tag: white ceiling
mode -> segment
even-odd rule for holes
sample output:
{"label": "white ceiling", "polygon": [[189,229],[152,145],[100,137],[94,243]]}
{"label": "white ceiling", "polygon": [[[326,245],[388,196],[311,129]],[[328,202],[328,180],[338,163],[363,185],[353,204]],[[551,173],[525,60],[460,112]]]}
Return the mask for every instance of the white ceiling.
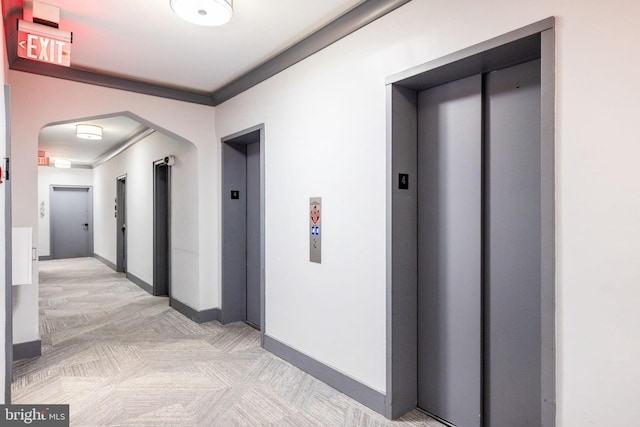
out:
{"label": "white ceiling", "polygon": [[170,0],[113,0],[103,1],[71,0],[44,0],[43,2],[60,7],[60,29],[73,32],[72,66],[147,82],[206,92],[212,92],[274,56],[355,6],[363,0],[234,0],[234,16],[228,24],[218,27],[201,27],[184,21],[174,14],[170,6]]}
{"label": "white ceiling", "polygon": [[[211,93],[262,64],[359,4],[364,0],[234,0],[234,16],[228,24],[218,27],[201,27],[185,22],[172,12],[169,0],[119,0],[99,1],[77,0],[44,0],[43,2],[60,8],[60,29],[73,32],[72,56],[72,68],[192,91]],[[70,117],[68,122],[47,126],[40,132],[39,147],[51,157],[71,159],[74,165],[92,165],[109,151],[116,150],[144,126],[129,117],[116,116],[107,118],[91,119]],[[81,140],[75,137],[75,125],[80,123],[96,124],[104,128],[104,137],[101,142]],[[25,0],[24,18],[30,20],[31,0]]]}
{"label": "white ceiling", "polygon": [[[91,166],[108,158],[111,154],[124,148],[132,141],[149,129],[134,119],[122,114],[116,114],[108,117],[92,118],[76,118],[67,122],[51,124],[42,128],[39,134],[39,151],[44,151],[51,160],[51,165],[56,158],[71,160],[73,166]],[[103,127],[103,138],[99,140],[89,140],[78,138],[76,134],[76,124],[89,124]]]}

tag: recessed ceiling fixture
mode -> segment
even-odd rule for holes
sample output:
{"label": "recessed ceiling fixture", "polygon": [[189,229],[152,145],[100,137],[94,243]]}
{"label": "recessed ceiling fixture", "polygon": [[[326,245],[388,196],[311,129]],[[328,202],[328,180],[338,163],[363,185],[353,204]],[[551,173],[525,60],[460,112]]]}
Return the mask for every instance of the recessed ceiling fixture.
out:
{"label": "recessed ceiling fixture", "polygon": [[71,166],[71,161],[66,159],[55,159],[54,164],[55,167],[58,168],[70,168]]}
{"label": "recessed ceiling fixture", "polygon": [[207,26],[218,26],[227,23],[231,18],[233,14],[233,0],[170,0],[171,7],[178,16],[187,21],[198,25]]}
{"label": "recessed ceiling fixture", "polygon": [[102,127],[93,125],[76,125],[76,134],[78,138],[86,139],[91,140],[98,140],[102,139]]}

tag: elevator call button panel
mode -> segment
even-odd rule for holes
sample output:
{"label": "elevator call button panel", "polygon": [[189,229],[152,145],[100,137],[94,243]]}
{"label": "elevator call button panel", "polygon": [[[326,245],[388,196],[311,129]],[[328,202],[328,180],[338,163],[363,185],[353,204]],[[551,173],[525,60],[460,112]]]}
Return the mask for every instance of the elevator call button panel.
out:
{"label": "elevator call button panel", "polygon": [[321,203],[321,197],[312,197],[310,200],[309,210],[310,228],[310,261],[316,263],[321,263]]}

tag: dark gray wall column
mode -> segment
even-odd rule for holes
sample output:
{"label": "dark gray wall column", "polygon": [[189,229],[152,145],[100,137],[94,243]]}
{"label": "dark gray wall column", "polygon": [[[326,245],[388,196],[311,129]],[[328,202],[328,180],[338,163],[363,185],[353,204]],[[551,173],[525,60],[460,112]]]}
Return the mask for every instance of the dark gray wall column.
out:
{"label": "dark gray wall column", "polygon": [[[417,95],[415,91],[396,86],[388,86],[387,91],[388,102],[387,111],[388,128],[392,135],[388,144],[387,197],[392,202],[388,205],[387,218],[387,282],[394,285],[387,287],[387,380],[386,417],[397,418],[415,407],[417,396],[417,301],[417,113]],[[408,189],[399,189],[399,174],[408,174]]]}

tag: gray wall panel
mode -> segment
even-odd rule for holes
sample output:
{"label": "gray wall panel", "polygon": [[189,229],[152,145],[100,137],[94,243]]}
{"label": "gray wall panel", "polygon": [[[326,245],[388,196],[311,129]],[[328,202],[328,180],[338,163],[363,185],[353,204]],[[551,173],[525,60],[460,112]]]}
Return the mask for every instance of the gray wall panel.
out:
{"label": "gray wall panel", "polygon": [[[13,345],[13,352],[12,359],[15,361],[27,359],[41,356],[42,352],[42,345],[41,340],[36,340],[34,341],[19,343]],[[11,382],[10,378],[6,379]]]}

